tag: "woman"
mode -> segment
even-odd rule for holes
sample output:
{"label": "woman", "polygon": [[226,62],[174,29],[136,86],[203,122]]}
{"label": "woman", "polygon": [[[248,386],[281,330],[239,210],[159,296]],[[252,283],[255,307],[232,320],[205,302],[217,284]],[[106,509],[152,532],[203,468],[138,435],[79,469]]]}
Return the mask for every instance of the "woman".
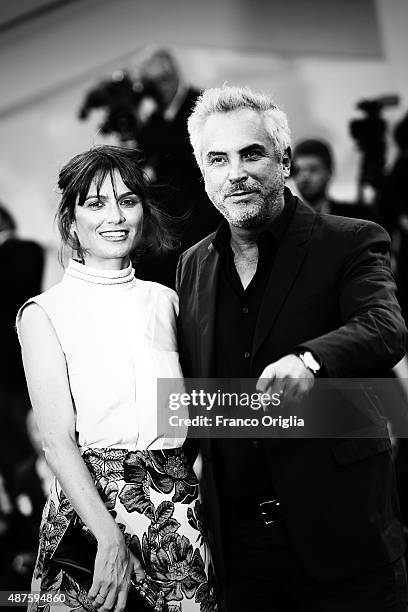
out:
{"label": "woman", "polygon": [[[38,557],[33,580],[33,591],[67,593],[67,607],[119,611],[124,609],[132,573],[138,581],[146,577],[159,600],[157,608],[170,611],[216,610],[212,584],[212,569],[206,542],[201,526],[197,478],[179,442],[158,431],[156,392],[157,378],[181,378],[176,342],[177,297],[173,291],[158,284],[136,279],[130,261],[131,256],[157,241],[166,246],[168,236],[160,213],[148,199],[145,182],[134,151],[110,146],[100,146],[73,158],[60,172],[59,185],[63,195],[56,215],[63,243],[75,251],[61,283],[27,302],[19,312],[17,320],[28,387],[42,438],[47,460],[56,477],[43,517]],[[98,544],[92,586],[88,594],[64,570],[58,570],[50,560],[75,512],[95,536]]]}

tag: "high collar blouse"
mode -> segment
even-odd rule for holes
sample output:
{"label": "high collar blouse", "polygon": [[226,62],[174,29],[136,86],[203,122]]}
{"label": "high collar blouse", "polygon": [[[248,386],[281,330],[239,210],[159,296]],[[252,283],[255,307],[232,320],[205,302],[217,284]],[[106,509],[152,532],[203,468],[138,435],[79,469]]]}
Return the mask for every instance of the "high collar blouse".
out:
{"label": "high collar blouse", "polygon": [[[173,392],[183,391],[182,374],[178,357],[176,337],[176,320],[178,312],[178,298],[174,291],[159,284],[137,279],[131,266],[118,271],[96,269],[71,260],[60,283],[28,301],[38,303],[46,312],[55,330],[65,356],[75,415],[78,444],[84,449],[92,447],[126,448],[133,450],[172,448],[182,444],[184,438],[174,438],[168,423],[166,398],[169,392],[170,378]],[[17,317],[18,330],[22,308]]]}

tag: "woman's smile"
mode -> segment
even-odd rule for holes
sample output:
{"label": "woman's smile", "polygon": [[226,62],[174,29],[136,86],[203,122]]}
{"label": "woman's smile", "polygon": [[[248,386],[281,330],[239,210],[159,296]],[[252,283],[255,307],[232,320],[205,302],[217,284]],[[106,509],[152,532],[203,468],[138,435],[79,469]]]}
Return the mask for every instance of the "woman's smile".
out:
{"label": "woman's smile", "polygon": [[107,231],[103,231],[99,232],[102,237],[107,240],[112,241],[121,241],[126,240],[129,234],[128,230],[105,230]]}

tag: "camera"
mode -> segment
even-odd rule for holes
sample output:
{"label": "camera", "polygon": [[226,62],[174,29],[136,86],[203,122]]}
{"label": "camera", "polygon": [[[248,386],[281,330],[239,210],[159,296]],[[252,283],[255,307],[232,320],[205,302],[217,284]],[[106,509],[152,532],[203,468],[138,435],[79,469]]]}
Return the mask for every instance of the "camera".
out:
{"label": "camera", "polygon": [[99,128],[103,134],[116,133],[122,142],[136,141],[139,128],[139,122],[136,109],[144,98],[155,96],[154,88],[140,80],[133,81],[125,71],[116,71],[109,80],[104,80],[88,92],[78,114],[80,120],[86,120],[92,110],[102,108],[106,110],[106,116]]}
{"label": "camera", "polygon": [[395,106],[399,104],[399,97],[396,95],[388,95],[372,99],[364,99],[357,102],[356,107],[366,115],[364,118],[352,120],[349,125],[350,133],[363,155],[362,160],[359,181],[360,187],[363,185],[369,185],[377,189],[379,186],[383,177],[385,164],[386,140],[385,141],[387,126],[386,121],[382,118],[381,113],[384,108]]}
{"label": "camera", "polygon": [[385,108],[398,105],[400,98],[396,95],[389,95],[373,99],[364,99],[357,102],[356,107],[364,112],[366,117],[362,119],[355,119],[350,122],[350,131],[351,135],[362,151],[369,151],[377,143],[383,143],[386,131],[386,124],[384,120],[381,116],[381,111]]}

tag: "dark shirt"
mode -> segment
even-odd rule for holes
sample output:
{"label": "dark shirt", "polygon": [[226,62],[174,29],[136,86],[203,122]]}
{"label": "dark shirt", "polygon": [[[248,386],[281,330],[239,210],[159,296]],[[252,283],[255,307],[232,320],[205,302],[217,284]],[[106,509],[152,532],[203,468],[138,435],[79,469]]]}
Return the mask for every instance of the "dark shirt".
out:
{"label": "dark shirt", "polygon": [[[285,203],[284,209],[277,219],[259,235],[257,242],[259,251],[259,256],[256,272],[248,286],[244,289],[234,263],[234,256],[230,243],[231,234],[227,221],[223,222],[217,232],[213,242],[220,256],[220,272],[218,282],[215,327],[215,377],[226,379],[259,378],[261,372],[254,370],[251,363],[251,352],[258,315],[277,249],[294,211],[294,200]],[[253,495],[267,489],[270,494],[273,486],[265,482],[265,471],[262,466],[263,457],[257,440],[241,439],[223,439],[214,441],[214,450],[220,459],[218,485],[227,498],[236,500]],[[230,391],[240,392],[239,382],[232,381]]]}
{"label": "dark shirt", "polygon": [[217,301],[215,327],[216,345],[215,365],[217,378],[248,378],[256,376],[251,367],[251,352],[258,312],[260,307],[269,275],[270,267],[269,263],[273,260],[276,248],[275,237],[270,231],[263,232],[257,240],[259,252],[259,257],[256,272],[248,286],[244,289],[234,263],[234,257],[230,244],[230,231],[226,221],[217,233],[214,243],[220,255],[221,262],[220,273],[217,290]]}

